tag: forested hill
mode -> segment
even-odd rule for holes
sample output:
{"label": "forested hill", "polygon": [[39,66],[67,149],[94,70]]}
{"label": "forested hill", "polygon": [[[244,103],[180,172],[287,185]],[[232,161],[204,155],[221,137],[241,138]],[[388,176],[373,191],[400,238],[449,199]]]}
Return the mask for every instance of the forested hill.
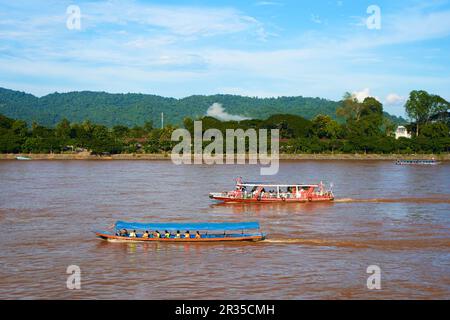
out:
{"label": "forested hill", "polygon": [[[30,123],[34,121],[45,126],[53,126],[64,118],[72,122],[80,122],[87,120],[110,127],[119,124],[128,126],[141,125],[148,120],[159,125],[161,112],[164,112],[165,123],[180,124],[185,117],[197,118],[205,115],[209,107],[214,103],[221,104],[227,113],[249,118],[265,119],[274,114],[292,114],[311,119],[318,114],[329,115],[336,120],[336,111],[340,103],[320,98],[295,97],[261,98],[230,95],[212,95],[208,96],[196,95],[180,99],[162,97],[155,95],[130,93],[124,94],[112,94],[104,92],[94,92],[88,91],[50,94],[39,98],[23,92],[0,88],[0,113],[12,118],[21,119]],[[405,119],[389,116],[394,123],[402,123]]]}

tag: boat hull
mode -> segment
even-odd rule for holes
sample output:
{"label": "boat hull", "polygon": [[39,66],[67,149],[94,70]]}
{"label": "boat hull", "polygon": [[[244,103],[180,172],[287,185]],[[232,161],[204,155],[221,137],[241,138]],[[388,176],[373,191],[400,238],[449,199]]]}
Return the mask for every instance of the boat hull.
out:
{"label": "boat hull", "polygon": [[100,232],[95,232],[96,236],[104,240],[120,241],[141,242],[211,242],[248,241],[260,241],[265,239],[265,235],[253,235],[243,236],[215,237],[207,238],[209,237],[201,238],[197,239],[197,238],[146,238],[136,237],[129,237],[117,236],[112,234]]}

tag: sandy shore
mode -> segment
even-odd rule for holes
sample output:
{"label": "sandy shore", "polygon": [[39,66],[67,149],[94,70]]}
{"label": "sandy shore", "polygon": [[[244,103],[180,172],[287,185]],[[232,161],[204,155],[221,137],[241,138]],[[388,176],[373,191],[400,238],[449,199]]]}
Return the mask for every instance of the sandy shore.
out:
{"label": "sandy shore", "polygon": [[[450,161],[450,154],[442,154],[438,155],[428,154],[413,154],[409,155],[397,154],[280,154],[280,160],[386,160],[393,161],[399,159],[434,159],[442,161]],[[26,156],[31,158],[34,160],[171,160],[170,154],[119,154],[108,156],[103,156],[91,155],[88,153],[65,153],[63,154],[0,154],[0,160],[13,160],[18,156]]]}

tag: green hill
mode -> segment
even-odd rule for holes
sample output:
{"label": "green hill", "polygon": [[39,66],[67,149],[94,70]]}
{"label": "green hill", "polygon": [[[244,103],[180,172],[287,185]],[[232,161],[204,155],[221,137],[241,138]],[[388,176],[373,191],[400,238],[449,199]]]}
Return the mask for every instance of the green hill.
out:
{"label": "green hill", "polygon": [[[50,94],[39,98],[23,92],[0,88],[0,113],[12,118],[21,119],[30,123],[34,121],[45,126],[53,126],[65,117],[72,122],[81,122],[86,120],[112,127],[119,124],[129,126],[142,125],[147,121],[152,121],[158,125],[160,121],[161,112],[164,112],[164,123],[181,124],[185,117],[195,118],[204,116],[210,106],[214,103],[221,104],[227,113],[255,119],[266,119],[275,114],[288,114],[299,115],[310,120],[318,114],[324,114],[336,119],[336,109],[340,103],[320,98],[296,97],[262,98],[238,96],[234,95],[212,95],[208,96],[196,95],[180,99],[162,97],[155,95],[130,93],[124,94],[112,94],[104,92],[94,92],[88,91]],[[388,115],[396,123],[404,123],[404,119]]]}

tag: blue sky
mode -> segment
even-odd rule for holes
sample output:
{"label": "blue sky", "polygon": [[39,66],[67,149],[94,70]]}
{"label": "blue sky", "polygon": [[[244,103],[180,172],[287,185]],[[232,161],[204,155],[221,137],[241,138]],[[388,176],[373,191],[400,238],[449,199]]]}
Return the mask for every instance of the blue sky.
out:
{"label": "blue sky", "polygon": [[[346,1],[323,0],[309,1],[274,0],[234,1],[146,1],[142,0],[82,1],[39,0],[21,1],[0,0],[0,86],[32,93],[39,96],[54,92],[88,90],[114,92],[140,92],[175,97],[183,97],[195,94],[225,93],[252,96],[316,96],[335,100],[340,99],[345,91],[354,92],[360,99],[370,94],[382,101],[387,112],[403,116],[403,103],[412,89],[424,89],[450,100],[450,2],[445,0],[427,1],[400,0]],[[81,29],[69,29],[66,23],[68,18],[67,9],[69,5],[79,6],[81,14]],[[366,22],[371,13],[366,13],[369,5],[377,5],[381,11],[380,29],[368,29]]]}

